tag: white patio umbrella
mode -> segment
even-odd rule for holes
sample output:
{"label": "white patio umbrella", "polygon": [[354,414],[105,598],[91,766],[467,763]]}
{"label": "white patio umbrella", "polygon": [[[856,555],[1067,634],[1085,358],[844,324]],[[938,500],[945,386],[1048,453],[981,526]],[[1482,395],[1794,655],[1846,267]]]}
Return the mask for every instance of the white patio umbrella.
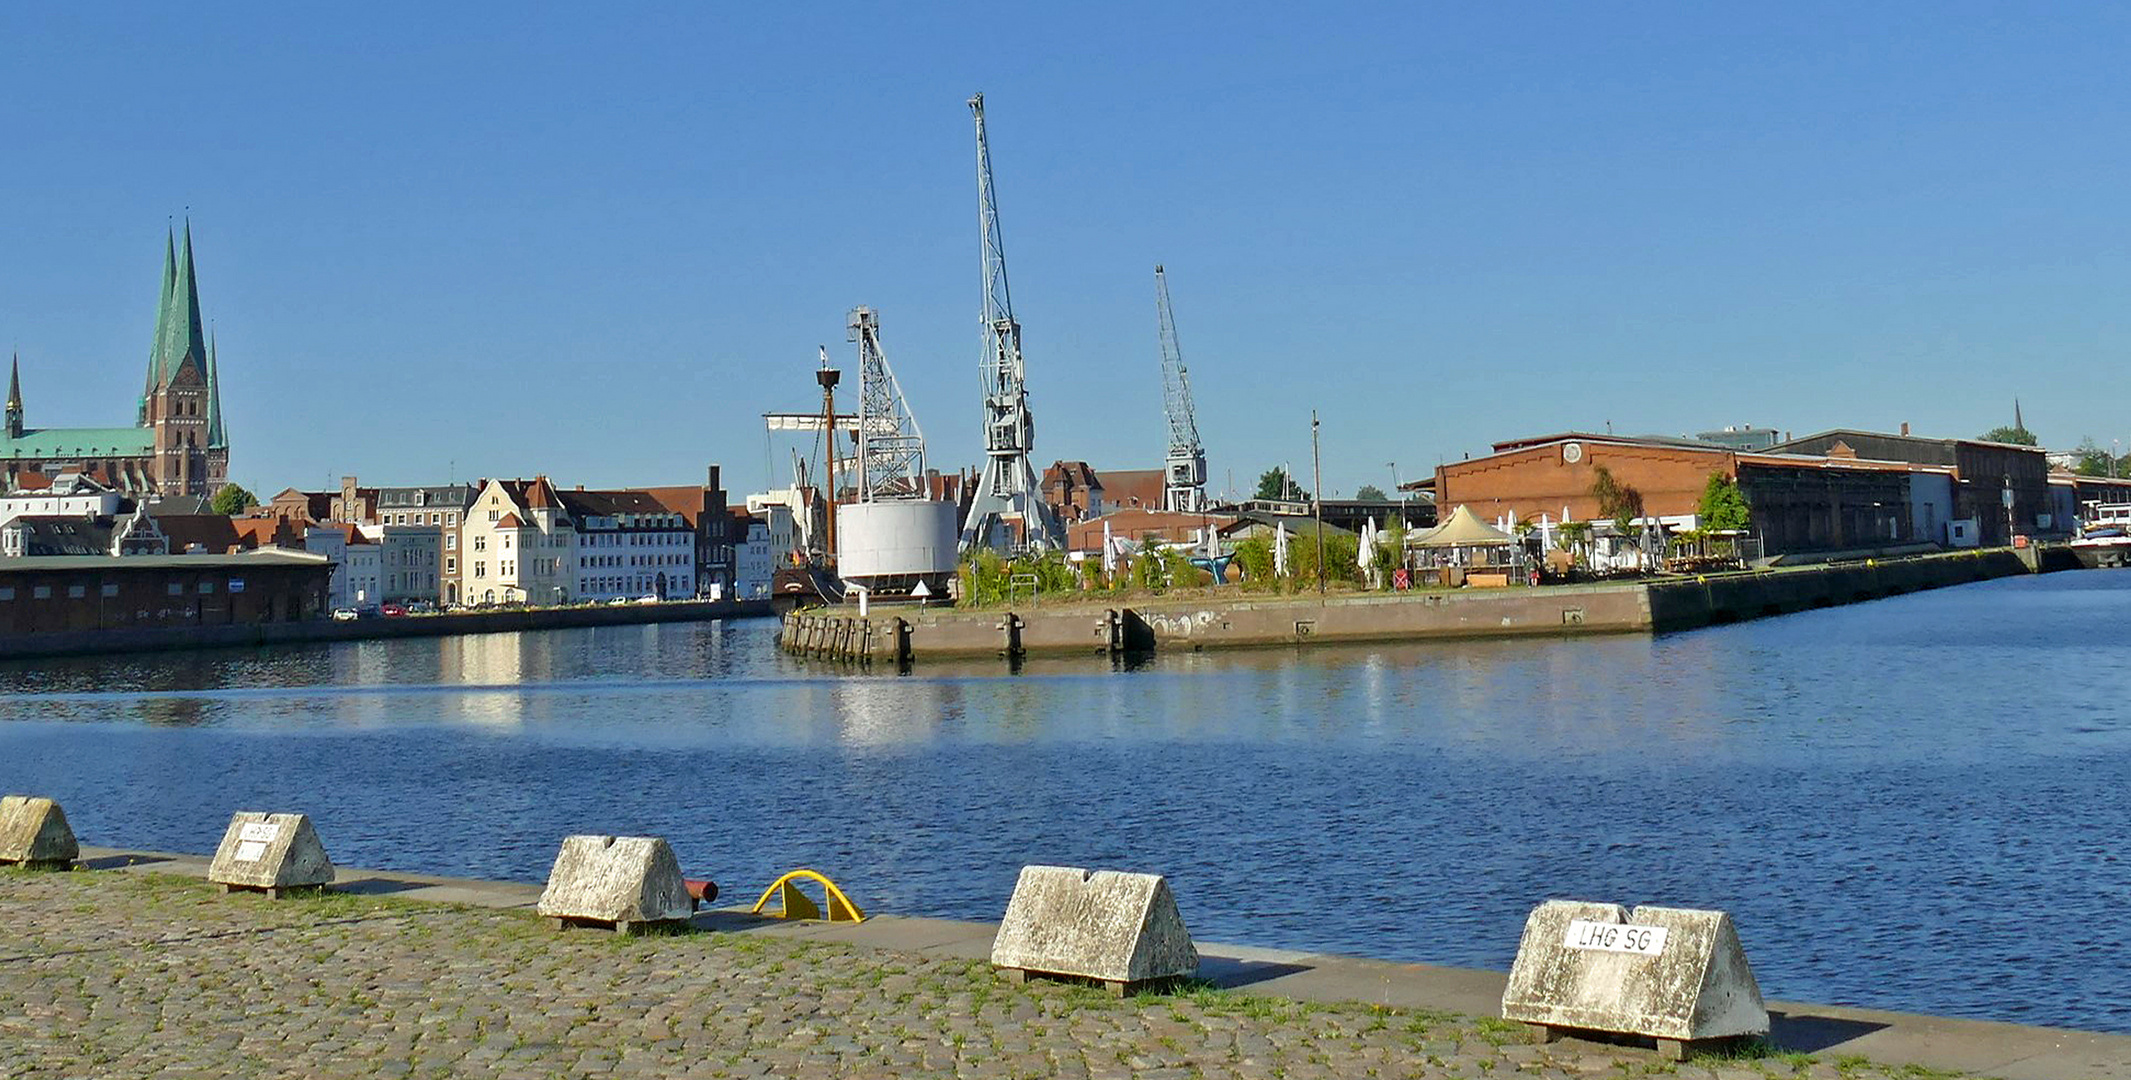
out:
{"label": "white patio umbrella", "polygon": [[1105,574],[1114,573],[1116,562],[1111,523],[1106,519],[1103,524],[1102,569]]}
{"label": "white patio umbrella", "polygon": [[1289,536],[1286,524],[1280,521],[1277,525],[1274,547],[1274,571],[1276,576],[1285,577],[1289,572]]}

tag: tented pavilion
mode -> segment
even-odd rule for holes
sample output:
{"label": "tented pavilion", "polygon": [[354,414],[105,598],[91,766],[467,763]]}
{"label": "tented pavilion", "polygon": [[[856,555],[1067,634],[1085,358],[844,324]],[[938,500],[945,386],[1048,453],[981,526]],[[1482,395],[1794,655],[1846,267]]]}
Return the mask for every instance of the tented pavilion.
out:
{"label": "tented pavilion", "polygon": [[1423,571],[1434,568],[1498,569],[1505,574],[1516,566],[1519,546],[1515,538],[1480,519],[1466,505],[1460,505],[1440,526],[1408,539],[1407,547],[1424,552]]}

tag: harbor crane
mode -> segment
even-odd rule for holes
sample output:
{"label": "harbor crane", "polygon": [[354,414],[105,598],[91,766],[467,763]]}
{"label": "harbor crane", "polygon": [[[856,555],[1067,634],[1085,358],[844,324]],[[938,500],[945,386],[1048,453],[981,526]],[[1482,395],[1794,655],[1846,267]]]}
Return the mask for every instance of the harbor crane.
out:
{"label": "harbor crane", "polygon": [[[1030,457],[1033,441],[1033,423],[1027,400],[1020,327],[1012,312],[982,96],[980,91],[966,102],[974,116],[982,267],[984,286],[982,375],[986,458],[958,543],[964,553],[980,546],[1040,548],[1063,547],[1063,529],[1043,499]],[[1014,525],[1021,526],[1017,544]]]}
{"label": "harbor crane", "polygon": [[1158,321],[1165,409],[1169,428],[1169,443],[1165,463],[1164,509],[1175,512],[1198,513],[1205,510],[1206,461],[1195,422],[1187,369],[1181,356],[1164,268],[1158,264],[1155,269]]}
{"label": "harbor crane", "polygon": [[856,476],[858,501],[869,502],[878,499],[923,499],[929,497],[925,472],[925,442],[913,412],[909,408],[881,344],[879,313],[862,305],[848,313],[848,339],[859,346],[860,398],[857,420]]}

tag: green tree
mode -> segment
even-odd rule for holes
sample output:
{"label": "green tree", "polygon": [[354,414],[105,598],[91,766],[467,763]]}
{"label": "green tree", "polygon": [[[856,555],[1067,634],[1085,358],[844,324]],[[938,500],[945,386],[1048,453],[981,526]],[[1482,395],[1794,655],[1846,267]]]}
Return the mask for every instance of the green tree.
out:
{"label": "green tree", "polygon": [[1260,475],[1255,498],[1262,500],[1304,501],[1308,499],[1308,495],[1286,472],[1285,468],[1275,467]]}
{"label": "green tree", "polygon": [[1697,508],[1700,531],[1744,531],[1749,527],[1750,509],[1737,484],[1732,478],[1721,472],[1711,472]]}
{"label": "green tree", "polygon": [[1246,583],[1263,585],[1272,582],[1275,576],[1273,541],[1263,536],[1254,536],[1239,542],[1235,550],[1235,562],[1240,566]]}
{"label": "green tree", "polygon": [[1364,484],[1357,491],[1355,496],[1356,500],[1373,501],[1385,501],[1388,497],[1382,489],[1372,484]]}
{"label": "green tree", "polygon": [[256,498],[251,492],[234,483],[227,483],[212,496],[209,509],[215,514],[234,516],[242,513],[251,506],[258,505]]}
{"label": "green tree", "polygon": [[[1327,529],[1325,537],[1325,565],[1327,581],[1333,583],[1353,583],[1359,579],[1360,569],[1357,565],[1359,542],[1355,535],[1334,533]],[[1291,539],[1289,551],[1291,568],[1298,587],[1313,587],[1317,576],[1317,545],[1314,536],[1299,535]]]}
{"label": "green tree", "polygon": [[1597,501],[1601,515],[1613,521],[1617,529],[1625,534],[1636,518],[1644,515],[1644,499],[1635,487],[1618,482],[1604,465],[1594,466],[1590,494]]}
{"label": "green tree", "polygon": [[2114,458],[2110,452],[2099,447],[2092,438],[2088,436],[2074,449],[2077,459],[2071,471],[2080,475],[2092,477],[2131,477],[2131,455],[2121,458]]}
{"label": "green tree", "polygon": [[1983,433],[1979,438],[1985,441],[2030,446],[2038,446],[2038,439],[2024,427],[2000,426]]}

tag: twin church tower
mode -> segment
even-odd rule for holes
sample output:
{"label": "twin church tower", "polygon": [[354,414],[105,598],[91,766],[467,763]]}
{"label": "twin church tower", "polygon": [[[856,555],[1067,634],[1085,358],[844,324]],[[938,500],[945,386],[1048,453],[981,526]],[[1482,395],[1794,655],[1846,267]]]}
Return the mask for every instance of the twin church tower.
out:
{"label": "twin church tower", "polygon": [[216,357],[205,333],[198,293],[192,240],[187,223],[181,252],[176,235],[166,236],[166,256],[156,328],[134,426],[113,428],[34,428],[26,426],[18,356],[12,365],[0,439],[0,468],[9,491],[44,487],[62,474],[75,473],[122,492],[149,497],[210,496],[228,480],[228,440],[221,413]]}

